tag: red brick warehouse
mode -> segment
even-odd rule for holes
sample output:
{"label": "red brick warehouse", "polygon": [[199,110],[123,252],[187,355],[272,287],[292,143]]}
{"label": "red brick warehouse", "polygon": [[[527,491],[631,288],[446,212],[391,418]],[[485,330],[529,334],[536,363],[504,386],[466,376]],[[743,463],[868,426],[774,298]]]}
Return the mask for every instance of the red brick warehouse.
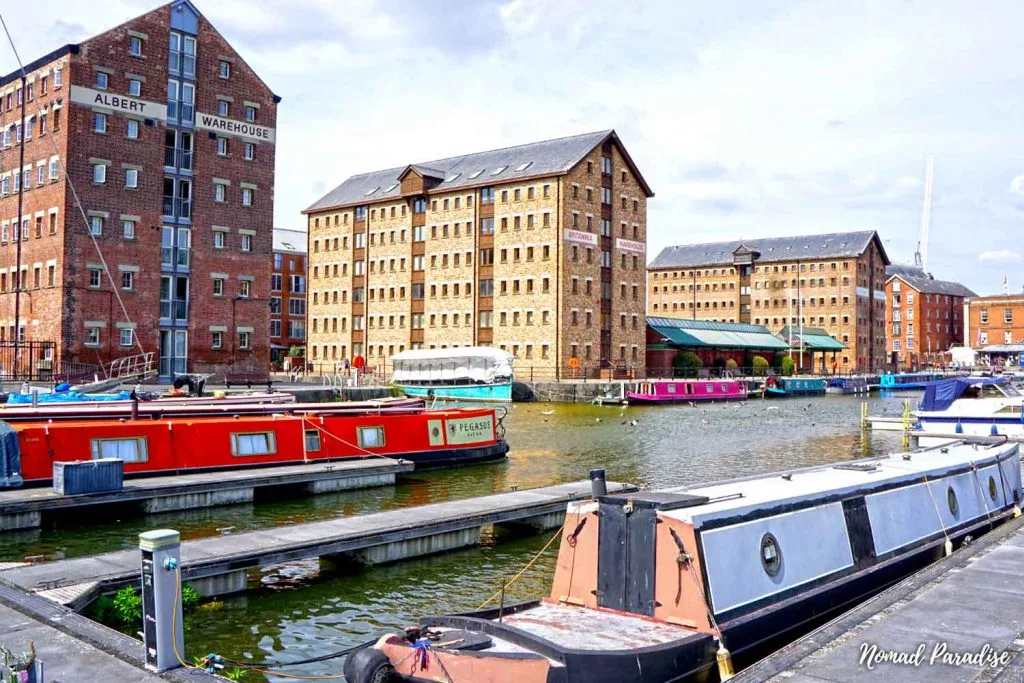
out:
{"label": "red brick warehouse", "polygon": [[[20,71],[0,78],[0,227],[0,334],[9,340],[15,334],[15,287],[22,286],[19,326],[25,340],[55,340],[60,361],[100,364],[144,350],[158,352],[162,377],[185,371],[216,372],[235,366],[265,369],[269,360],[270,280],[277,97],[189,0],[176,0],[83,42],[65,45],[25,66],[25,78]],[[21,277],[16,273],[16,244],[21,238]],[[77,206],[68,179],[76,190],[82,206]],[[24,164],[19,171],[20,146],[24,145]],[[19,227],[18,198],[23,204]]]}

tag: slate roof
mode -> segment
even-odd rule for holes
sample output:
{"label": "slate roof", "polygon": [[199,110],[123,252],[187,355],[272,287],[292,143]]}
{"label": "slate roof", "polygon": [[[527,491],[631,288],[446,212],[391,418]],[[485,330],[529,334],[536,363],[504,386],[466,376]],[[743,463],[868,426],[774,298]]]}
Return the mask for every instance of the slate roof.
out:
{"label": "slate roof", "polygon": [[409,168],[426,175],[443,178],[443,182],[437,186],[436,191],[501,183],[538,176],[565,174],[597,146],[610,137],[618,144],[638,181],[649,197],[654,194],[626,153],[614,130],[605,130],[597,132],[419,163],[352,176],[308,207],[304,213],[330,208],[400,197],[399,176]]}
{"label": "slate roof", "polygon": [[928,274],[921,268],[917,266],[908,264],[890,264],[886,269],[886,274],[887,278],[897,275],[900,275],[916,277],[928,277]]}
{"label": "slate roof", "polygon": [[792,333],[792,339],[800,343],[807,349],[814,351],[837,350],[847,349],[846,345],[832,337],[825,329],[813,327],[803,327],[802,334],[799,325],[793,325],[790,333],[790,325],[783,327],[779,334],[780,338],[788,341]]}
{"label": "slate roof", "polygon": [[964,297],[971,297],[976,296],[976,293],[960,283],[952,281],[937,280],[928,275],[923,277],[903,275],[893,275],[888,279],[898,278],[919,292],[924,293]]}
{"label": "slate roof", "polygon": [[308,236],[306,231],[275,228],[273,231],[273,251],[301,253],[307,253]]}
{"label": "slate roof", "polygon": [[875,230],[788,237],[757,239],[748,239],[720,242],[671,246],[664,248],[649,266],[650,270],[718,265],[731,265],[733,261],[733,252],[742,246],[761,253],[756,263],[769,263],[775,261],[790,261],[798,259],[823,259],[856,257],[864,252],[872,240],[876,240],[878,248],[888,265],[889,261]]}
{"label": "slate roof", "polygon": [[695,348],[745,349],[767,350],[788,348],[786,344],[776,337],[764,326],[748,324],[659,317],[647,317],[647,324],[656,332],[669,340],[672,345]]}

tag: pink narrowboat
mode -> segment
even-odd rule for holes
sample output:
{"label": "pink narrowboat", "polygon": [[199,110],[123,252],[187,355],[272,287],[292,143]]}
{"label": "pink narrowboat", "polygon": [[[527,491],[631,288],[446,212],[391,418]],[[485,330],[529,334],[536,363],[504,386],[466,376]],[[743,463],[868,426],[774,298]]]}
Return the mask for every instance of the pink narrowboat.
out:
{"label": "pink narrowboat", "polygon": [[737,380],[707,380],[688,379],[682,380],[647,381],[638,383],[633,391],[627,391],[627,398],[630,404],[652,404],[725,400],[746,400],[747,394],[744,385]]}

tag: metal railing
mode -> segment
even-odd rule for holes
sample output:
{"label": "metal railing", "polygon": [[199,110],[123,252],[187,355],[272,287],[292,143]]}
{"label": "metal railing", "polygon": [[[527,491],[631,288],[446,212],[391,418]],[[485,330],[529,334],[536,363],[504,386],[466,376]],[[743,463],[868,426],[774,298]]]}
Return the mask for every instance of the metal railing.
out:
{"label": "metal railing", "polygon": [[156,371],[154,352],[145,352],[145,353],[122,357],[115,360],[110,363],[106,373],[108,378],[125,378],[145,376]]}
{"label": "metal railing", "polygon": [[15,363],[15,342],[11,340],[0,341],[0,381],[8,382],[13,381],[32,381],[36,380],[47,381],[54,379],[55,370],[56,344],[51,341],[18,341],[17,346],[17,363]]}
{"label": "metal railing", "polygon": [[191,199],[169,196],[163,196],[163,215],[172,218],[178,218],[191,219]]}
{"label": "metal railing", "polygon": [[188,316],[188,300],[160,300],[160,317],[167,319],[173,318],[176,320],[187,320]]}
{"label": "metal railing", "polygon": [[170,147],[165,147],[165,167],[174,168],[181,170],[192,170],[192,150]]}

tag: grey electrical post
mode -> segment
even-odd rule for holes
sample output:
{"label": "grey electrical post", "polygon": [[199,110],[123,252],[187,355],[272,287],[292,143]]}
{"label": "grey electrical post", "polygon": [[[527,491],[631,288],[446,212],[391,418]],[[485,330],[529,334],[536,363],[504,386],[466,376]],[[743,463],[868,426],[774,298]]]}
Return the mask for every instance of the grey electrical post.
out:
{"label": "grey electrical post", "polygon": [[178,581],[178,569],[180,561],[180,534],[173,530],[164,529],[145,532],[139,535],[142,571],[143,625],[146,667],[159,673],[180,666],[179,656],[184,656],[182,612]]}

